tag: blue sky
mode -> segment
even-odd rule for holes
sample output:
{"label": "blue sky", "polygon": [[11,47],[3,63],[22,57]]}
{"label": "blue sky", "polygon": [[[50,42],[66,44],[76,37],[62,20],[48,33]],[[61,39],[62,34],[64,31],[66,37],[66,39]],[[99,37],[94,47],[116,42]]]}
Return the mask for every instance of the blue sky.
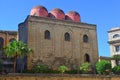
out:
{"label": "blue sky", "polygon": [[99,53],[100,56],[110,56],[109,45],[107,42],[108,40],[108,36],[107,31],[114,27],[116,27],[120,26],[120,0],[0,0],[0,30],[16,30],[18,29],[18,25],[19,23],[24,21],[27,15],[29,15],[31,8],[37,5],[42,5],[46,7],[48,11],[52,10],[54,8],[59,8],[63,10],[66,13],[71,10],[78,11],[81,17],[81,21],[84,22],[92,24],[96,24],[97,26],[98,43]]}

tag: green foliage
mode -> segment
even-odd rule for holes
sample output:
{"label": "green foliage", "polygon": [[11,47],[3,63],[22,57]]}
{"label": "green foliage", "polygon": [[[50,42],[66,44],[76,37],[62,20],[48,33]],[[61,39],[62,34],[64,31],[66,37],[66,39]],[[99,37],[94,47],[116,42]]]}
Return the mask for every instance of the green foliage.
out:
{"label": "green foliage", "polygon": [[14,57],[14,72],[16,72],[16,61],[17,57],[21,57],[26,56],[30,53],[33,52],[31,48],[28,48],[26,44],[21,41],[14,41],[10,42],[7,46],[4,46],[4,52],[7,57]]}
{"label": "green foliage", "polygon": [[96,69],[98,74],[109,74],[111,70],[111,63],[105,60],[102,60],[96,63]]}
{"label": "green foliage", "polygon": [[116,66],[112,68],[112,72],[115,74],[120,74],[120,66]]}
{"label": "green foliage", "polygon": [[92,71],[91,64],[87,62],[86,62],[82,64],[81,64],[80,68],[80,72],[83,73],[88,73]]}
{"label": "green foliage", "polygon": [[58,70],[62,73],[63,73],[68,70],[67,66],[66,66],[62,65],[64,66],[59,66]]}
{"label": "green foliage", "polygon": [[50,68],[48,73],[51,73],[56,74],[60,73],[60,71],[51,69]]}
{"label": "green foliage", "polygon": [[35,73],[34,69],[30,69],[32,70],[24,70],[23,73]]}
{"label": "green foliage", "polygon": [[33,67],[32,71],[35,73],[47,73],[48,71],[49,70],[47,66],[43,64],[38,64],[37,66]]}
{"label": "green foliage", "polygon": [[16,57],[14,56],[21,57],[26,56],[28,53],[33,52],[31,48],[28,48],[26,44],[21,41],[14,41],[10,42],[7,46],[4,46],[4,51],[8,58],[9,57]]}
{"label": "green foliage", "polygon": [[77,74],[78,72],[78,70],[73,69],[71,70],[66,71],[66,73],[71,74]]}
{"label": "green foliage", "polygon": [[118,54],[116,55],[114,55],[110,58],[116,60],[120,60],[120,55]]}

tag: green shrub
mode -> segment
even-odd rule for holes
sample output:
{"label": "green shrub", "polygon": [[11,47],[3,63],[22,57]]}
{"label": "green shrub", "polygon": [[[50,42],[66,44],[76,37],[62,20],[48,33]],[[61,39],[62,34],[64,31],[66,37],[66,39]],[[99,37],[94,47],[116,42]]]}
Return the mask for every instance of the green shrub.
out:
{"label": "green shrub", "polygon": [[96,63],[96,69],[98,74],[109,74],[111,70],[111,63],[105,60],[102,60]]}
{"label": "green shrub", "polygon": [[58,70],[54,70],[52,68],[50,73],[57,74],[61,72]]}
{"label": "green shrub", "polygon": [[32,70],[24,70],[23,73],[35,73],[34,69],[30,69]]}
{"label": "green shrub", "polygon": [[88,73],[92,72],[91,64],[87,62],[84,62],[86,63],[81,64],[80,68],[80,72],[83,73]]}
{"label": "green shrub", "polygon": [[112,72],[115,74],[120,74],[120,66],[116,66],[112,68]]}
{"label": "green shrub", "polygon": [[120,60],[120,55],[118,54],[116,55],[114,55],[110,58],[113,60]]}
{"label": "green shrub", "polygon": [[40,64],[36,65],[36,66],[32,68],[32,71],[36,73],[47,73],[48,71],[48,67],[46,65],[42,64]]}
{"label": "green shrub", "polygon": [[59,66],[58,70],[62,73],[63,73],[68,70],[67,66],[66,66],[62,65],[64,66]]}
{"label": "green shrub", "polygon": [[46,66],[47,65],[41,64],[36,64],[38,65],[33,65],[35,66],[31,68],[33,69],[28,70],[24,70],[23,73],[54,73],[52,74],[60,73],[60,71],[51,69]]}
{"label": "green shrub", "polygon": [[72,69],[67,71],[66,72],[66,73],[71,74],[77,74],[78,72],[78,70]]}

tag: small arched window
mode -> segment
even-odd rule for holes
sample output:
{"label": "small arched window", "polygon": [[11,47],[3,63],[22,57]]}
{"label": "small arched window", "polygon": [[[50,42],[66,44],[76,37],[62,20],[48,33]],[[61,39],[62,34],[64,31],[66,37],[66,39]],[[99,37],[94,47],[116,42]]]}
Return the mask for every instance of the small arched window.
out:
{"label": "small arched window", "polygon": [[119,34],[115,34],[114,36],[113,34],[113,38],[117,38],[120,37],[120,35]]}
{"label": "small arched window", "polygon": [[4,41],[4,40],[1,36],[0,38],[0,50],[3,49]]}
{"label": "small arched window", "polygon": [[70,41],[70,35],[67,31],[64,36],[65,41]]}
{"label": "small arched window", "polygon": [[50,39],[50,33],[47,29],[44,34],[44,38],[46,39]]}
{"label": "small arched window", "polygon": [[16,41],[16,39],[14,38],[12,38],[8,41],[11,42]]}
{"label": "small arched window", "polygon": [[83,42],[87,42],[86,43],[88,42],[88,37],[89,36],[85,35],[83,37]]}
{"label": "small arched window", "polygon": [[85,54],[84,58],[85,56],[85,62],[90,62],[90,56],[87,54]]}

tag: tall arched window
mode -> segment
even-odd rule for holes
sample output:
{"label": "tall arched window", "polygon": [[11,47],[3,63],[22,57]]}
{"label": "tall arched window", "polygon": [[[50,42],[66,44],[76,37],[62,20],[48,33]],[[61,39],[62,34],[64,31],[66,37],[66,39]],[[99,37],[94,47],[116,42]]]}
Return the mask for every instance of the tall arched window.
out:
{"label": "tall arched window", "polygon": [[16,41],[16,39],[15,38],[11,38],[9,41],[9,42]]}
{"label": "tall arched window", "polygon": [[44,33],[44,38],[46,39],[50,39],[50,33],[47,29]]}
{"label": "tall arched window", "polygon": [[65,41],[70,41],[70,35],[67,31],[64,36]]}
{"label": "tall arched window", "polygon": [[85,35],[83,37],[83,42],[87,42],[86,43],[88,42],[88,37],[89,36]]}
{"label": "tall arched window", "polygon": [[85,56],[85,62],[90,62],[90,56],[87,54],[85,54],[84,58]]}
{"label": "tall arched window", "polygon": [[4,40],[1,36],[0,38],[0,50],[3,49],[4,41]]}

